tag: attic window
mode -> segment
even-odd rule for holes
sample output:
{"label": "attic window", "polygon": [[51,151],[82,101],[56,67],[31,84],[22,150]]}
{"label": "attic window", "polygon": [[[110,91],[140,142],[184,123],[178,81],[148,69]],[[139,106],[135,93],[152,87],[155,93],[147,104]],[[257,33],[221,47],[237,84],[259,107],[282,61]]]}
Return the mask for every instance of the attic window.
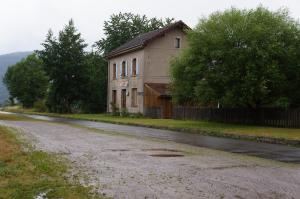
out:
{"label": "attic window", "polygon": [[176,37],[175,40],[175,48],[181,48],[181,39],[178,37]]}

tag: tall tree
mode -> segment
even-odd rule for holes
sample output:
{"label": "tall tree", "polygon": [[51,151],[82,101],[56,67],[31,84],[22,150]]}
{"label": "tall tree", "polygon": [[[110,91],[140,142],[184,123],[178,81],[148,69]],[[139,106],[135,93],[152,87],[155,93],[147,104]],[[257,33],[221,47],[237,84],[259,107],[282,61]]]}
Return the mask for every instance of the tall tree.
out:
{"label": "tall tree", "polygon": [[125,43],[129,40],[132,39],[140,34],[161,28],[171,23],[175,19],[167,18],[164,20],[156,18],[149,18],[144,15],[141,15],[129,13],[121,13],[117,14],[113,14],[108,21],[104,21],[104,33],[106,37],[100,40],[96,43],[100,52],[105,54],[111,51],[121,45]]}
{"label": "tall tree", "polygon": [[223,106],[232,107],[250,107],[254,108],[264,106],[300,106],[300,60],[298,59],[300,51],[300,31],[299,24],[291,18],[286,10],[281,10],[274,12],[268,10],[262,7],[249,10],[240,10],[232,8],[223,12],[217,12],[206,18],[202,18],[196,28],[189,33],[189,41],[190,47],[185,51],[181,57],[174,60],[172,64],[173,96],[178,103],[184,103],[188,102],[204,105],[215,105],[219,103]]}
{"label": "tall tree", "polygon": [[79,108],[82,102],[87,82],[87,76],[85,64],[85,54],[84,50],[87,45],[81,37],[81,33],[78,33],[74,25],[73,20],[70,20],[63,30],[59,32],[58,39],[54,37],[52,31],[50,30],[44,43],[42,44],[44,49],[38,52],[44,63],[44,68],[50,79],[50,88],[47,99],[47,104],[50,110],[54,112],[59,112],[70,113],[75,108]]}
{"label": "tall tree", "polygon": [[93,113],[98,112],[105,112],[106,110],[107,92],[107,63],[103,57],[96,52],[91,52],[86,55],[85,63],[87,70],[88,81],[86,87],[85,92],[85,96],[83,102],[83,107],[82,107],[85,112]]}
{"label": "tall tree", "polygon": [[48,87],[48,78],[45,72],[42,67],[42,61],[38,58],[36,54],[33,54],[14,65],[9,67],[5,75],[3,80],[9,91],[11,98],[16,98],[20,102],[21,102],[24,107],[29,108],[33,107],[34,102],[44,98]]}

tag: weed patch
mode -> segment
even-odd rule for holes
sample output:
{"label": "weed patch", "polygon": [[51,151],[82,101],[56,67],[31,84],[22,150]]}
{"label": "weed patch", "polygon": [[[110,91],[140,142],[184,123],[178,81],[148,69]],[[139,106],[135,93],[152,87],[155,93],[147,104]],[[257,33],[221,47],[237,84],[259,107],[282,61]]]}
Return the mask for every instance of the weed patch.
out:
{"label": "weed patch", "polygon": [[101,196],[96,196],[91,194],[91,187],[84,187],[76,182],[70,183],[64,175],[67,171],[68,167],[64,162],[54,155],[50,155],[44,152],[40,151],[29,150],[28,152],[24,152],[21,148],[21,144],[16,138],[11,130],[0,126],[0,199],[31,199],[41,194],[45,195],[49,199],[55,198],[74,199],[78,199],[101,198]]}

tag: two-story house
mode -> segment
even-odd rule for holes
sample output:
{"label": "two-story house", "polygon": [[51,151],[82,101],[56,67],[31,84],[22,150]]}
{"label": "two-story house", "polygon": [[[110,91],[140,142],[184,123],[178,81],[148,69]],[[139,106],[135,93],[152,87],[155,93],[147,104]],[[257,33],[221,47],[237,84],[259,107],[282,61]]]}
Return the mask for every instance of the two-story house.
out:
{"label": "two-story house", "polygon": [[108,63],[108,112],[112,112],[112,104],[113,104],[120,109],[125,108],[132,113],[142,113],[146,115],[151,115],[157,117],[162,117],[166,118],[171,117],[172,106],[170,93],[168,91],[168,86],[170,82],[169,70],[170,68],[170,60],[181,52],[181,50],[187,46],[186,35],[186,30],[190,28],[181,21],[179,21],[163,28],[140,35],[124,44],[112,51],[107,55]]}

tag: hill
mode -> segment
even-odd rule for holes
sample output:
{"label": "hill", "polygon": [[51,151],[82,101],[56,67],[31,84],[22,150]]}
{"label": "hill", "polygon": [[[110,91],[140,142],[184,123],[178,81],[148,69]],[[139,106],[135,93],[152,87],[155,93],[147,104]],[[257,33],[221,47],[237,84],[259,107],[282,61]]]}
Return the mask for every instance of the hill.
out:
{"label": "hill", "polygon": [[0,105],[4,103],[8,98],[8,92],[5,86],[2,81],[3,77],[9,66],[14,64],[18,62],[22,59],[26,57],[32,53],[33,52],[17,52],[13,53],[1,55],[0,56]]}

